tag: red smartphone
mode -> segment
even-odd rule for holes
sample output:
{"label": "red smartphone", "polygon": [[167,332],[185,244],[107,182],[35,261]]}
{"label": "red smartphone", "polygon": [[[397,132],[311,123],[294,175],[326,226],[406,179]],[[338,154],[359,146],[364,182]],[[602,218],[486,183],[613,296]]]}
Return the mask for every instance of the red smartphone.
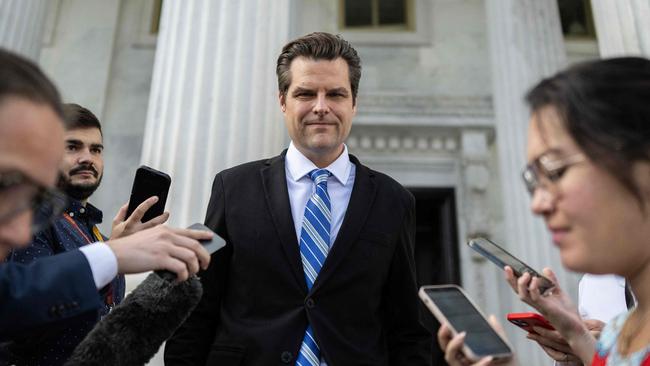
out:
{"label": "red smartphone", "polygon": [[542,315],[535,313],[508,313],[507,316],[507,320],[530,333],[537,334],[533,329],[534,325],[535,326],[551,330],[556,330]]}

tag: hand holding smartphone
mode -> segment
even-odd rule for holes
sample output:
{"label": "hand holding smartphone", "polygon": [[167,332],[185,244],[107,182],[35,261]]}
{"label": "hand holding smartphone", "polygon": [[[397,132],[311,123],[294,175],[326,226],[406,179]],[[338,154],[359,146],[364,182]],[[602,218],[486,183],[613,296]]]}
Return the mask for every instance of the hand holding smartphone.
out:
{"label": "hand holding smartphone", "polygon": [[554,287],[553,282],[548,279],[498,245],[488,239],[479,237],[469,240],[468,245],[477,252],[498,266],[502,269],[506,266],[510,266],[513,270],[514,276],[519,277],[525,273],[529,273],[533,276],[538,277],[541,282],[539,287],[540,293],[544,293],[548,290]]}
{"label": "hand holding smartphone", "polygon": [[127,219],[141,203],[153,196],[157,196],[158,200],[154,205],[145,212],[141,220],[143,223],[148,221],[163,214],[169,189],[171,184],[171,177],[165,173],[143,165],[137,169],[133,184],[126,216]]}
{"label": "hand holding smartphone", "polygon": [[496,361],[506,360],[512,357],[512,351],[506,340],[493,329],[484,316],[460,287],[453,285],[443,285],[439,286],[424,286],[420,288],[419,296],[427,307],[441,324],[446,324],[454,335],[462,332],[466,332],[463,350],[465,356],[475,361],[487,356],[493,356]]}
{"label": "hand holding smartphone", "polygon": [[[209,228],[203,224],[199,223],[196,223],[188,227],[187,229],[208,231],[214,234],[211,240],[199,240],[204,249],[211,255],[226,245],[225,240],[215,233]],[[176,275],[172,272],[167,270],[158,270],[154,272],[166,280],[172,282],[176,279]]]}

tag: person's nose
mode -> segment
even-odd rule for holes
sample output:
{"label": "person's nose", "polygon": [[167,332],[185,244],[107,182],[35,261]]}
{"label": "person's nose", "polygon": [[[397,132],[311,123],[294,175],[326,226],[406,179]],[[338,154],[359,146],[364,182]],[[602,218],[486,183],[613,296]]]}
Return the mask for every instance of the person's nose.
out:
{"label": "person's nose", "polygon": [[535,214],[543,216],[551,211],[553,207],[554,199],[553,194],[546,189],[546,187],[540,186],[535,188],[532,194],[531,201],[531,211]]}
{"label": "person's nose", "polygon": [[329,107],[326,96],[324,93],[319,93],[316,98],[313,110],[314,113],[322,117],[328,113],[329,113]]}
{"label": "person's nose", "polygon": [[89,149],[88,148],[84,148],[79,151],[79,154],[77,158],[77,162],[80,163],[93,163],[93,156]]}

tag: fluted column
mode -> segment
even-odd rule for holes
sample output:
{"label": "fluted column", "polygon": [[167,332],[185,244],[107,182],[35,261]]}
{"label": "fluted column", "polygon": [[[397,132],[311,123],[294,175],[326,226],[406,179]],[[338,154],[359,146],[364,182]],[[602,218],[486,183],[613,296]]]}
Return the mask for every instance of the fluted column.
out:
{"label": "fluted column", "polygon": [[641,55],[650,56],[650,0],[591,0],[600,53],[602,57],[607,57],[627,55]]}
{"label": "fluted column", "polygon": [[142,156],[143,163],[167,172],[172,176],[172,184],[167,207],[172,213],[171,223],[182,226],[198,221],[203,221],[214,175],[218,171],[240,163],[277,154],[286,144],[287,138],[279,106],[275,68],[275,62],[283,44],[289,40],[290,0],[244,0],[240,1],[220,0],[201,0],[187,1],[173,0],[164,2],[152,83]]}
{"label": "fluted column", "polygon": [[[525,158],[529,112],[523,100],[525,92],[543,77],[548,76],[562,68],[567,63],[556,0],[487,0],[486,4],[493,79],[493,99],[495,114],[497,141],[504,212],[503,244],[535,268],[550,266],[557,272],[562,287],[574,293],[577,286],[576,278],[562,269],[557,249],[553,247],[541,219],[533,216],[529,209],[530,199],[523,185],[520,173],[526,162]],[[538,365],[548,364],[549,360],[539,349],[520,335],[516,330],[510,333],[515,347],[525,364]],[[502,302],[501,314],[518,309],[526,309],[503,281],[499,281]]]}
{"label": "fluted column", "polygon": [[49,0],[0,0],[0,47],[6,48],[29,58],[34,61],[38,61],[40,54],[48,9],[49,4]]}

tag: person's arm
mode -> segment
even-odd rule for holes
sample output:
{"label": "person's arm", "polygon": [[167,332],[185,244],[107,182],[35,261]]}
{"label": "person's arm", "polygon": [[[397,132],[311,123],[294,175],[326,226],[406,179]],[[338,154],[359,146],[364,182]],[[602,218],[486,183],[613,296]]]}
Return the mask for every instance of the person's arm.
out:
{"label": "person's arm", "polygon": [[220,316],[221,297],[227,274],[232,249],[225,227],[225,205],[223,181],[221,175],[217,175],[213,183],[212,192],[207,211],[205,224],[225,239],[227,243],[226,247],[213,254],[209,268],[199,274],[203,288],[203,295],[199,303],[189,317],[166,343],[164,353],[165,366],[180,365],[204,365],[209,355]]}
{"label": "person's arm", "polygon": [[101,305],[97,290],[109,283],[116,274],[140,273],[152,270],[165,269],[174,272],[178,281],[184,281],[201,268],[207,268],[211,258],[197,240],[212,238],[212,233],[194,230],[168,228],[163,226],[157,227],[139,232],[127,237],[86,246],[82,249],[68,252],[40,259],[28,265],[13,263],[0,264],[0,339],[10,335],[15,332],[21,332],[31,327],[41,326],[97,310]]}
{"label": "person's arm", "polygon": [[90,265],[83,253],[77,250],[41,259],[27,265],[16,263],[5,263],[0,265],[0,338],[4,338],[33,327],[40,326],[50,323],[61,321],[95,311],[101,306]]}
{"label": "person's arm", "polygon": [[415,272],[414,249],[415,225],[415,201],[412,195],[408,194],[405,213],[392,261],[388,279],[386,293],[383,299],[387,308],[385,322],[387,326],[387,339],[389,356],[391,365],[430,365],[432,357],[431,350],[431,336],[422,324],[422,307],[419,300]]}
{"label": "person's arm", "polygon": [[[546,352],[549,357],[556,361],[555,365],[570,366],[578,366],[583,364],[581,360],[574,353],[567,342],[558,331],[545,329],[540,327],[534,327],[534,329],[537,334],[531,333],[527,334],[527,338],[538,343],[542,349]],[[600,333],[606,324],[596,319],[584,319],[583,322],[595,339],[599,338]]]}
{"label": "person's arm", "polygon": [[539,280],[528,273],[516,278],[511,268],[506,265],[505,272],[507,281],[522,301],[534,307],[548,320],[566,341],[573,352],[585,365],[590,363],[596,348],[596,340],[582,320],[575,305],[570,298],[559,286],[554,273],[548,268],[543,269],[543,274],[555,284],[554,288],[541,295],[539,288]]}
{"label": "person's arm", "polygon": [[17,263],[28,264],[35,260],[40,258],[52,256],[56,254],[56,251],[52,244],[55,240],[51,227],[35,234],[31,243],[26,248],[14,249],[9,257],[9,261]]}

